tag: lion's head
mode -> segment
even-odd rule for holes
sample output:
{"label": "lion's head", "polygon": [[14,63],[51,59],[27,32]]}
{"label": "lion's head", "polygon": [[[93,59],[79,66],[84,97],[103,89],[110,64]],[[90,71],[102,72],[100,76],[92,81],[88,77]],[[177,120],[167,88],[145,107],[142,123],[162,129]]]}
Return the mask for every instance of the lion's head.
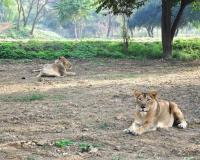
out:
{"label": "lion's head", "polygon": [[55,63],[62,63],[65,69],[67,70],[71,70],[72,68],[72,64],[68,61],[70,60],[67,60],[64,56],[60,56],[56,61],[55,59]]}
{"label": "lion's head", "polygon": [[139,91],[135,90],[134,93],[135,99],[136,97],[137,109],[141,112],[148,112],[152,106],[156,101],[157,92],[156,91],[144,92]]}

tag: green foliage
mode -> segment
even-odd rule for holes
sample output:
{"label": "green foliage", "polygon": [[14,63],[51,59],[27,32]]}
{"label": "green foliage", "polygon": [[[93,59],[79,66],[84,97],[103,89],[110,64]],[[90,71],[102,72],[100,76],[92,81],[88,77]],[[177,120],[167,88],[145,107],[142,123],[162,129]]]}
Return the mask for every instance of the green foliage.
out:
{"label": "green foliage", "polygon": [[98,12],[100,12],[102,10],[110,10],[112,11],[114,15],[119,14],[127,14],[125,15],[129,16],[133,13],[133,9],[138,8],[144,5],[145,2],[149,0],[130,0],[132,1],[128,0],[108,0],[110,1],[106,0],[97,0],[97,2],[96,2],[98,6],[97,11]]}
{"label": "green foliage", "polygon": [[91,150],[92,145],[88,143],[80,143],[79,146],[81,152],[89,152],[90,148]]}
{"label": "green foliage", "polygon": [[157,59],[162,57],[162,51],[161,44],[159,42],[145,43],[134,42],[134,43],[129,45],[129,51],[131,56],[136,58],[137,59],[150,58],[150,59],[154,58],[152,59]]}
{"label": "green foliage", "polygon": [[55,146],[60,148],[64,148],[72,145],[76,142],[74,142],[70,140],[65,139],[63,140],[59,140],[55,142]]}
{"label": "green foliage", "polygon": [[[162,48],[160,42],[130,42],[129,48],[129,52],[125,55],[123,52],[123,47],[121,42],[115,41],[30,41],[26,42],[0,42],[0,59],[32,59],[36,58],[45,59],[55,59],[60,56],[64,56],[66,57],[83,59],[99,57],[114,58],[130,58],[142,60],[143,59],[157,59],[162,58]],[[178,40],[174,42],[174,51],[173,58],[184,60],[189,59],[200,59],[199,53],[200,47],[200,39],[194,39],[192,40]]]}
{"label": "green foliage", "polygon": [[68,20],[78,20],[82,18],[80,17],[84,17],[87,16],[87,15],[91,8],[90,9],[91,1],[92,0],[75,0],[77,1],[71,0],[60,0],[60,1],[56,3],[54,7],[55,9],[56,10],[57,10],[60,20],[63,21],[67,19]]}
{"label": "green foliage", "polygon": [[0,14],[0,19],[2,20],[3,18],[5,22],[6,21],[14,20],[15,17],[17,13],[16,6],[17,5],[15,0],[1,0],[0,3],[0,10],[4,11]]}
{"label": "green foliage", "polygon": [[28,93],[30,94],[20,95],[12,95],[0,97],[0,100],[4,102],[29,102],[39,100],[37,101],[42,100],[45,98],[45,97],[46,96],[40,93]]}
{"label": "green foliage", "polygon": [[200,41],[199,39],[196,39],[188,41],[186,40],[181,40],[175,41],[174,46],[173,58],[181,60],[188,61],[198,59],[200,59],[200,51],[199,53],[200,47]]}
{"label": "green foliage", "polygon": [[71,146],[78,146],[81,152],[88,152],[94,147],[98,148],[101,146],[99,145],[93,144],[86,142],[75,142],[71,140],[65,139],[61,140],[57,140],[54,144],[56,147],[61,148],[65,148]]}

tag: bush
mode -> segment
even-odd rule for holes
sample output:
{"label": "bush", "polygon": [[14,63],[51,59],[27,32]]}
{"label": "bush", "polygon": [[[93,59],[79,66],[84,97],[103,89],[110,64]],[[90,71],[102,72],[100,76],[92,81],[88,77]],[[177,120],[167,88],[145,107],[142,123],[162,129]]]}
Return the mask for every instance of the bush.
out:
{"label": "bush", "polygon": [[200,40],[198,39],[195,39],[191,40],[178,40],[174,42],[173,50],[174,48],[173,54],[173,58],[185,61],[195,60],[196,59],[200,59]]}
{"label": "bush", "polygon": [[[36,58],[45,59],[55,59],[61,55],[67,57],[84,59],[98,57],[123,58],[145,59],[157,59],[162,57],[162,48],[160,42],[130,42],[129,47],[129,52],[126,54],[123,53],[123,47],[121,42],[113,41],[34,41],[33,40],[26,42],[0,42],[0,58],[9,59],[32,59]],[[174,42],[174,47],[173,58],[183,60],[192,60],[200,58],[200,39],[195,39],[193,40],[178,40]]]}

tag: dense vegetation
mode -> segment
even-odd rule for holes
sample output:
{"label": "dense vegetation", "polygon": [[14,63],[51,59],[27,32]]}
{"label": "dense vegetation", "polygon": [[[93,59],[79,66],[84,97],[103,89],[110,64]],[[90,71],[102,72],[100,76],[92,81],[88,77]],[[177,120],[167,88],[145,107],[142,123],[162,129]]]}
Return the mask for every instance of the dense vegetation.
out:
{"label": "dense vegetation", "polygon": [[[0,58],[11,59],[32,59],[36,58],[47,59],[54,59],[62,55],[72,58],[78,58],[82,59],[100,57],[123,58],[129,58],[142,60],[147,58],[150,59],[156,59],[162,57],[162,51],[161,42],[130,42],[129,48],[129,52],[125,54],[123,52],[123,47],[120,41],[115,41],[50,41],[46,42],[42,41],[30,41],[26,42],[0,42]],[[189,60],[200,59],[200,39],[194,39],[192,40],[177,40],[174,44],[174,48],[173,57],[177,59],[184,60]]]}

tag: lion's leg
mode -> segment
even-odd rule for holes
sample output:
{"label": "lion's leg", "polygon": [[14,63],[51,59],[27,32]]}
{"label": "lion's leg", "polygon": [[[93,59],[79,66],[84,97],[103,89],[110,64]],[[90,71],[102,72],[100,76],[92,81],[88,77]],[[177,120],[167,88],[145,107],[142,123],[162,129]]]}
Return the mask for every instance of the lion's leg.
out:
{"label": "lion's leg", "polygon": [[128,133],[134,133],[135,131],[139,126],[139,125],[134,122],[133,122],[131,126],[127,129],[124,129],[123,132]]}
{"label": "lion's leg", "polygon": [[187,123],[182,112],[178,106],[177,105],[177,104],[170,102],[170,106],[171,112],[174,116],[175,122],[179,123],[178,124],[177,126],[180,128],[186,128],[187,127]]}
{"label": "lion's leg", "polygon": [[43,69],[34,69],[36,70],[32,70],[32,72],[39,72]]}
{"label": "lion's leg", "polygon": [[156,130],[156,126],[155,128],[153,122],[149,121],[148,123],[148,121],[146,122],[141,126],[137,128],[136,129],[133,134],[136,135],[140,135],[146,132],[152,131]]}
{"label": "lion's leg", "polygon": [[41,70],[40,72],[37,76],[37,78],[39,78],[43,76],[43,72]]}

